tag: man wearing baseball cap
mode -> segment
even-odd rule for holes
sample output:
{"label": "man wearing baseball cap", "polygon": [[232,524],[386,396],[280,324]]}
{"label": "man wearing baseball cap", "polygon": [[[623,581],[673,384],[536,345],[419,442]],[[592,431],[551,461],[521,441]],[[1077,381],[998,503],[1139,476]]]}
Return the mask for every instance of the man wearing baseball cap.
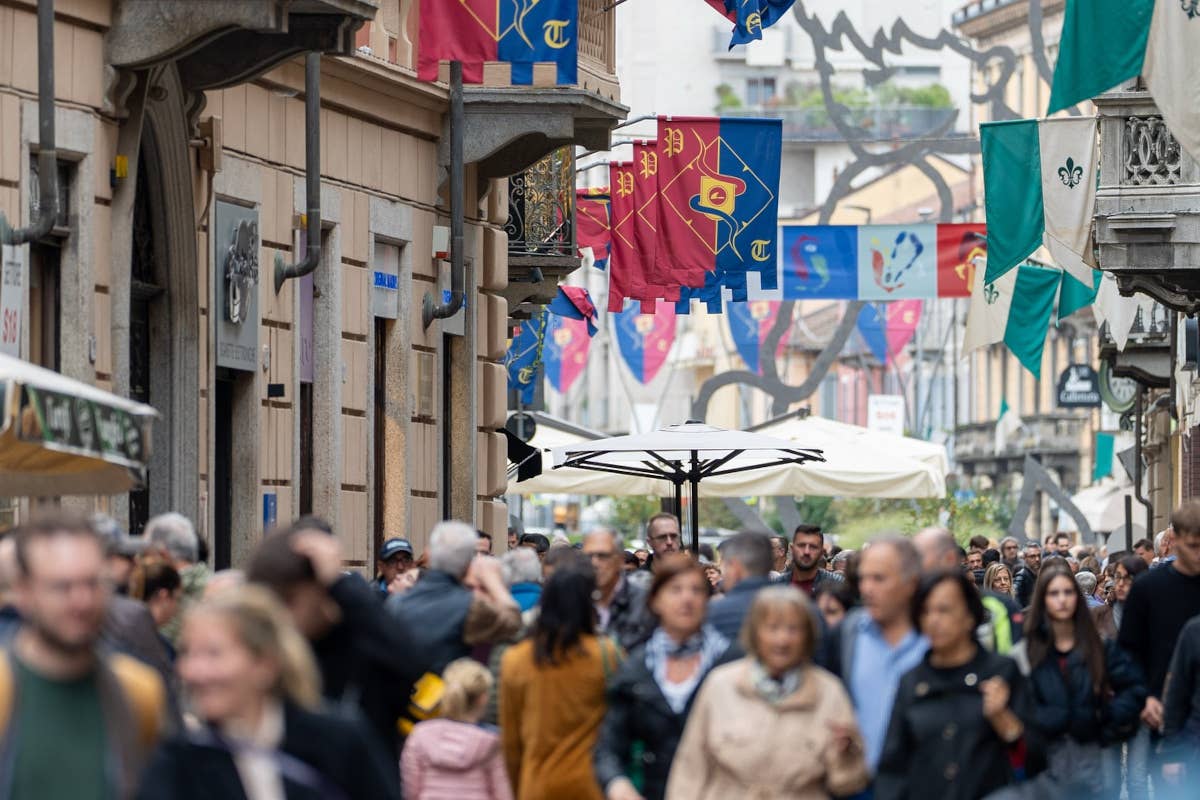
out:
{"label": "man wearing baseball cap", "polygon": [[404,538],[391,538],[386,540],[380,549],[377,561],[377,575],[374,584],[379,593],[386,599],[389,585],[396,576],[414,567],[414,551],[410,542]]}

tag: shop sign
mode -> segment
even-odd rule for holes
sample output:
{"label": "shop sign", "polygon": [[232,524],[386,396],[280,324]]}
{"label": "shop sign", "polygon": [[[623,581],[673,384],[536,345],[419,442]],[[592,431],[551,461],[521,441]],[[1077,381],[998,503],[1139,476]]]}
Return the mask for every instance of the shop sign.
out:
{"label": "shop sign", "polygon": [[20,438],[26,441],[37,441],[48,449],[91,457],[140,468],[146,457],[141,418],[127,411],[81,397],[27,387],[23,389]]}
{"label": "shop sign", "polygon": [[215,205],[215,275],[217,315],[217,366],[244,371],[256,371],[258,364],[260,245],[258,230],[258,215],[256,209],[218,200]]}
{"label": "shop sign", "polygon": [[1057,400],[1059,408],[1099,408],[1102,402],[1099,377],[1095,369],[1085,364],[1071,364],[1060,376],[1057,383]]}
{"label": "shop sign", "polygon": [[397,319],[399,315],[399,270],[400,250],[398,246],[382,243],[376,243],[371,276],[370,301],[371,314],[377,318]]}
{"label": "shop sign", "polygon": [[0,353],[20,358],[20,349],[22,322],[22,312],[24,304],[23,279],[24,274],[23,247],[0,246]]}
{"label": "shop sign", "polygon": [[905,398],[901,395],[869,395],[868,400],[868,408],[867,425],[868,429],[903,436],[905,425]]}

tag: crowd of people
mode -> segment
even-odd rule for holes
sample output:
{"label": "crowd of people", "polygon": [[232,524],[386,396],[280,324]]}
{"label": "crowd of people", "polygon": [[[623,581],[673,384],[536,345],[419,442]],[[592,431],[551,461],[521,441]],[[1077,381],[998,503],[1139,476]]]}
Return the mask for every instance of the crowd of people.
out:
{"label": "crowd of people", "polygon": [[1112,798],[1192,798],[1200,785],[1200,501],[1177,508],[1166,531],[1126,552],[1104,553],[1061,534],[1041,542],[973,536],[961,543],[945,528],[878,538],[857,551],[841,551],[814,525],[799,525],[790,538],[746,531],[688,554],[675,516],[658,513],[645,524],[646,550],[627,550],[616,530],[593,528],[576,543],[510,528],[506,552],[495,559],[492,538],[459,521],[440,522],[420,555],[405,537],[383,541],[372,581],[345,568],[336,530],[309,516],[266,535],[241,570],[209,571],[203,543],[188,519],[173,513],[152,519],[141,537],[128,537],[111,518],[36,517],[0,540],[0,798],[7,800],[341,799],[702,800],[724,798]]}

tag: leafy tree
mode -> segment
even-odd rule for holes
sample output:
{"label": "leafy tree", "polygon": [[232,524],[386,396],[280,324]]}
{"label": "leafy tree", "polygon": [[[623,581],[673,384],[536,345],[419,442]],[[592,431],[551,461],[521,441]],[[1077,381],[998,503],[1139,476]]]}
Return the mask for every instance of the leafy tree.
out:
{"label": "leafy tree", "polygon": [[661,509],[661,498],[646,496],[627,496],[613,498],[612,513],[608,523],[619,532],[626,541],[644,538],[646,521]]}
{"label": "leafy tree", "polygon": [[717,103],[715,110],[718,113],[725,110],[737,109],[742,108],[743,104],[739,96],[729,84],[721,84],[716,87]]}

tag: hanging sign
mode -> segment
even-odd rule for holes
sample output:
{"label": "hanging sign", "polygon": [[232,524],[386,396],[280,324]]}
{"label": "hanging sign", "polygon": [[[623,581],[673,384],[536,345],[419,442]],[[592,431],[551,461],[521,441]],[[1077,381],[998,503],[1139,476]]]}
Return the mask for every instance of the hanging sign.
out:
{"label": "hanging sign", "polygon": [[258,364],[260,246],[257,210],[218,199],[215,205],[215,272],[217,316],[217,366],[244,371],[255,371]]}
{"label": "hanging sign", "polygon": [[24,248],[9,246],[2,246],[0,256],[0,353],[20,358],[20,343],[22,323],[24,262],[23,258]]}
{"label": "hanging sign", "polygon": [[905,423],[905,399],[903,395],[887,395],[873,394],[868,396],[868,406],[867,425],[868,429],[903,436]]}
{"label": "hanging sign", "polygon": [[1062,408],[1099,408],[1102,401],[1099,378],[1095,369],[1085,364],[1072,364],[1060,375],[1057,385],[1058,406]]}

